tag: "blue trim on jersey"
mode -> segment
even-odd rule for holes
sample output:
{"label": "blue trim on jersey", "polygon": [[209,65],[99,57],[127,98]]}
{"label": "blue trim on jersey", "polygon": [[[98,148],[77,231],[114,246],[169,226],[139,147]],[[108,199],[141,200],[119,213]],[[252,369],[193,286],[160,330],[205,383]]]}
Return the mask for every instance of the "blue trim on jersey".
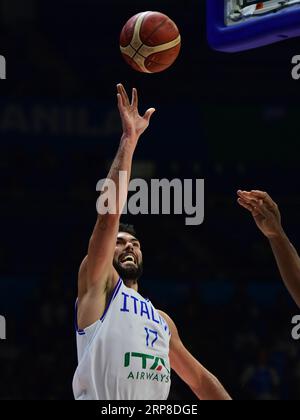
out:
{"label": "blue trim on jersey", "polygon": [[80,335],[85,335],[85,331],[78,328],[78,320],[77,316],[78,312],[78,299],[77,297],[75,304],[75,317],[74,321],[75,327],[75,331]]}
{"label": "blue trim on jersey", "polygon": [[103,322],[104,319],[110,306],[112,302],[116,297],[119,291],[122,284],[123,283],[121,278],[119,278],[119,280],[114,289],[113,293],[107,306],[100,320],[101,321]]}
{"label": "blue trim on jersey", "polygon": [[120,282],[119,285],[116,290],[114,294],[113,299],[113,301],[116,297],[123,282],[121,278],[120,277],[119,282]]}
{"label": "blue trim on jersey", "polygon": [[[103,321],[104,317],[106,314],[112,301],[116,298],[118,292],[122,284],[122,280],[120,277],[119,280],[114,289],[112,296],[106,309],[100,320]],[[75,317],[74,321],[75,327],[75,331],[80,335],[84,335],[86,334],[84,330],[78,328],[78,316],[77,318],[78,312],[78,299],[77,297],[75,304]]]}

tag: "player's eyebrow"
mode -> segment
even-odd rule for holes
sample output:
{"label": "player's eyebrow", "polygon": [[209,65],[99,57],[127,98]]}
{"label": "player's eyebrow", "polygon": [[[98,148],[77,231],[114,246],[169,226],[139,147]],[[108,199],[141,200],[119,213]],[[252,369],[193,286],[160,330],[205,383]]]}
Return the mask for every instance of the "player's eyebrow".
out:
{"label": "player's eyebrow", "polygon": [[[129,241],[133,243],[135,242],[140,244],[140,241],[136,238],[131,238]],[[126,242],[126,239],[122,237],[117,237],[117,241]]]}

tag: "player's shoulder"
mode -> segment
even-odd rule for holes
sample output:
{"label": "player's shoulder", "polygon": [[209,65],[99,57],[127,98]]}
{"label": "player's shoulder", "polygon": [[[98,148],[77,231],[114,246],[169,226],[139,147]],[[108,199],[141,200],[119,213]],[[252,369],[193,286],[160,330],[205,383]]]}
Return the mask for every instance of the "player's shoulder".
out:
{"label": "player's shoulder", "polygon": [[168,326],[171,333],[171,335],[177,334],[177,328],[174,321],[173,320],[170,316],[163,311],[158,309],[159,314],[161,315],[166,322]]}

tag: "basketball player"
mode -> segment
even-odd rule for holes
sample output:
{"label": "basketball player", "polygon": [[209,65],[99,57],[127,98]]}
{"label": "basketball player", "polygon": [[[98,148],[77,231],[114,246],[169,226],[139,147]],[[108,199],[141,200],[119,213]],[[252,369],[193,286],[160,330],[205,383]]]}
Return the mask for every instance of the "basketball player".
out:
{"label": "basketball player", "polygon": [[[76,399],[107,400],[167,400],[170,388],[170,368],[174,369],[177,373],[190,387],[199,399],[230,400],[229,396],[219,381],[198,362],[183,345],[174,322],[168,315],[154,308],[150,301],[138,294],[138,281],[142,273],[143,261],[141,245],[133,230],[119,223],[122,209],[126,201],[134,151],[141,135],[147,128],[154,110],[150,108],[143,117],[139,115],[137,90],[133,90],[131,104],[123,86],[118,84],[118,105],[123,128],[123,133],[117,154],[106,179],[115,183],[117,195],[116,214],[100,214],[89,242],[88,255],[84,258],[79,271],[77,318],[77,346],[79,363],[73,381],[73,390]],[[119,171],[127,171],[127,185],[119,182]]]}
{"label": "basketball player", "polygon": [[251,212],[257,226],[269,240],[272,249],[283,280],[291,295],[300,308],[300,259],[298,253],[290,242],[282,227],[280,212],[277,205],[266,192],[254,190],[249,192],[245,191],[238,191],[238,203]]}

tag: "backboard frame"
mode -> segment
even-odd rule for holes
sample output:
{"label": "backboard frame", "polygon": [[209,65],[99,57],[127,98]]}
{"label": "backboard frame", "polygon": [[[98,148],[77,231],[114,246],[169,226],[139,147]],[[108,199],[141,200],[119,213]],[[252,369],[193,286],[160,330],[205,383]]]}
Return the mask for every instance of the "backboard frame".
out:
{"label": "backboard frame", "polygon": [[206,9],[207,7],[207,33],[208,41],[211,47],[216,50],[226,52],[237,52],[252,49],[279,42],[285,39],[292,38],[300,36],[300,3],[290,6],[269,14],[262,14],[258,16],[249,18],[232,24],[228,24],[225,8],[228,0],[207,0]]}

